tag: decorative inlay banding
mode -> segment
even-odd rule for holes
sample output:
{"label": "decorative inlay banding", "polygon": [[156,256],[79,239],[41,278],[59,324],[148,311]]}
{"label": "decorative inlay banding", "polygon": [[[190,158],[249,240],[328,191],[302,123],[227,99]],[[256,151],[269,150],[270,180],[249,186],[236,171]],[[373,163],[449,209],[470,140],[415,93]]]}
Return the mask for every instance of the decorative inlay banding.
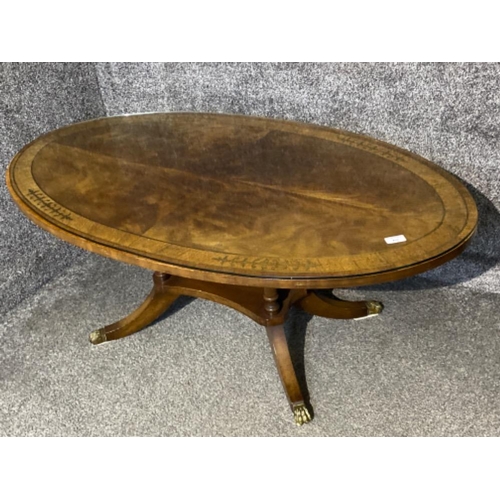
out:
{"label": "decorative inlay banding", "polygon": [[58,217],[62,220],[72,220],[72,217],[66,212],[62,208],[62,207],[46,196],[44,194],[41,190],[35,190],[30,188],[28,191],[28,196],[38,207],[43,209],[48,212],[54,217]]}

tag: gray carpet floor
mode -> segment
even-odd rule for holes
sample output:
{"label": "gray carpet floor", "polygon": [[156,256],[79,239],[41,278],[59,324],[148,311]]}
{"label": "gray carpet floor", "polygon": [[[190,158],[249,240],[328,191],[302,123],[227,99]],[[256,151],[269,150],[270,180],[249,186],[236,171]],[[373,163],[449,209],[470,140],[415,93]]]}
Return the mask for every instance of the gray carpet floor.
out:
{"label": "gray carpet floor", "polygon": [[386,307],[382,315],[358,321],[335,321],[297,313],[291,316],[288,331],[300,373],[302,358],[315,417],[312,423],[296,428],[282,390],[264,329],[233,310],[211,302],[180,298],[171,312],[144,331],[124,339],[97,346],[88,343],[88,332],[121,318],[138,305],[151,288],[150,272],[93,255],[88,254],[5,316],[0,327],[0,435],[12,436],[412,436],[500,436],[500,295],[471,289],[461,284],[443,287],[425,286],[425,281],[406,280],[403,285],[345,291],[345,298],[365,297],[382,300]]}

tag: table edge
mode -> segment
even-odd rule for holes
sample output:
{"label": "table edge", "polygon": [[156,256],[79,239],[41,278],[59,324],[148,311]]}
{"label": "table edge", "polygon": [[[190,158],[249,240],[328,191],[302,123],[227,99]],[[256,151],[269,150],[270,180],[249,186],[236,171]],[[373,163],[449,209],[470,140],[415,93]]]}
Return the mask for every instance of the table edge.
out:
{"label": "table edge", "polygon": [[[6,184],[13,199],[23,213],[34,223],[58,238],[85,250],[116,260],[154,271],[216,283],[254,287],[269,287],[286,289],[303,288],[319,289],[351,287],[369,285],[398,280],[418,274],[439,266],[459,255],[469,244],[477,229],[477,221],[470,233],[459,243],[441,254],[405,267],[373,273],[347,276],[303,277],[267,277],[237,274],[218,271],[212,271],[165,262],[95,242],[65,230],[49,222],[28,206],[18,194],[12,184],[10,164],[6,171]],[[12,165],[24,148],[11,160]]]}

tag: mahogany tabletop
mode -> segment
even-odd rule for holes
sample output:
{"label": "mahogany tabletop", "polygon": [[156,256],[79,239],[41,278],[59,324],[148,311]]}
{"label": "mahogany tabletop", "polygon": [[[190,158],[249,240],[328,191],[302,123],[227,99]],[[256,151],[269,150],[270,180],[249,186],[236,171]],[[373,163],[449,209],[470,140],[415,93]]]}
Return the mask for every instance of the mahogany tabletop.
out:
{"label": "mahogany tabletop", "polygon": [[369,284],[406,277],[430,269],[460,254],[473,235],[478,219],[476,205],[464,185],[448,172],[417,155],[369,137],[315,125],[239,115],[184,113],[161,113],[111,117],[71,125],[49,133],[28,144],[11,162],[6,179],[15,202],[33,221],[60,238],[94,252],[160,272],[221,283],[282,288],[321,288]]}

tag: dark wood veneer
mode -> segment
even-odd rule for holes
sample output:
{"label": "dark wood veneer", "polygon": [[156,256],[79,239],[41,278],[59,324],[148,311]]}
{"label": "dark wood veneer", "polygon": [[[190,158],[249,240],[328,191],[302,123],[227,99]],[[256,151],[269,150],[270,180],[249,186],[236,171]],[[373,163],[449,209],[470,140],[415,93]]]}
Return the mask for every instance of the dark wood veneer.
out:
{"label": "dark wood veneer", "polygon": [[[311,416],[297,381],[283,327],[290,307],[298,307],[314,315],[346,319],[381,313],[382,305],[375,301],[346,302],[321,289],[365,285],[404,278],[433,268],[458,255],[470,241],[477,224],[477,208],[466,188],[455,177],[429,161],[389,144],[344,131],[300,123],[244,116],[185,113],[166,113],[105,118],[68,126],[41,136],[18,153],[9,166],[6,182],[15,201],[30,219],[56,236],[88,250],[155,271],[153,289],[144,304],[126,318],[91,333],[91,342],[96,343],[122,338],[144,328],[165,311],[180,294],[221,302],[241,312],[266,327],[283,385],[298,424],[308,421]],[[405,235],[402,243],[388,244],[384,238]]]}

